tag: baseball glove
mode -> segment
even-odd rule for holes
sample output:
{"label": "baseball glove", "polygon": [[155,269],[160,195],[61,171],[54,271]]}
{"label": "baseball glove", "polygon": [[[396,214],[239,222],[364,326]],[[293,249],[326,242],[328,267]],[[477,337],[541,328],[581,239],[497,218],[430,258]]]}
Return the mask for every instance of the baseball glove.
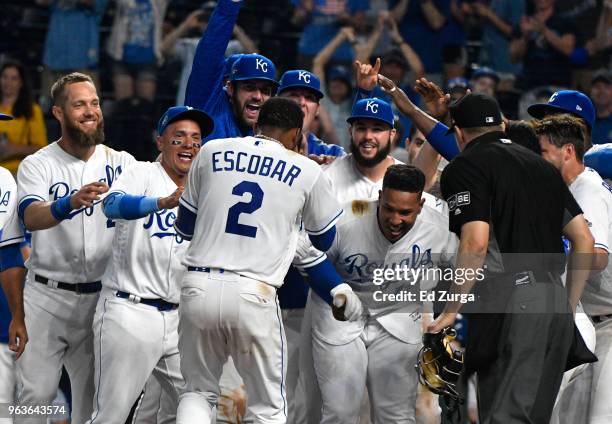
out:
{"label": "baseball glove", "polygon": [[457,383],[463,368],[463,351],[453,348],[451,343],[456,337],[456,330],[452,328],[448,327],[438,333],[425,333],[423,336],[423,347],[420,349],[415,367],[418,374],[420,383],[433,393],[447,397],[455,401],[462,402],[463,400],[457,389]]}

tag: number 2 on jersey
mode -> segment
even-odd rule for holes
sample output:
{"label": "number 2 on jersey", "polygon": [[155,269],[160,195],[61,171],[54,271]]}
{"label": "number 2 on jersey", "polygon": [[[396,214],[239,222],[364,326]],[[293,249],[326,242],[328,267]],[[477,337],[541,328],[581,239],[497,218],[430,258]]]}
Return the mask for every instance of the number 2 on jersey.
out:
{"label": "number 2 on jersey", "polygon": [[264,194],[260,187],[257,183],[246,181],[240,183],[233,187],[232,194],[238,196],[242,196],[246,193],[251,193],[251,200],[248,202],[238,202],[229,208],[225,232],[248,237],[255,238],[257,233],[258,227],[239,223],[239,218],[241,213],[251,214],[261,207]]}

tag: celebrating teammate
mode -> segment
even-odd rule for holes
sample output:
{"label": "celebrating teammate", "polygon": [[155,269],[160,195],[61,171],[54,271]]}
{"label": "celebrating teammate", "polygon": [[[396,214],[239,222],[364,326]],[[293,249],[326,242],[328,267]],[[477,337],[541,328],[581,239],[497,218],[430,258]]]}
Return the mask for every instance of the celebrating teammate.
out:
{"label": "celebrating teammate", "polygon": [[[559,401],[573,406],[563,413],[562,422],[598,422],[612,417],[612,406],[609,400],[609,392],[599,382],[612,380],[612,265],[608,259],[610,242],[612,238],[612,190],[608,184],[604,182],[597,172],[584,166],[583,161],[585,138],[584,126],[577,117],[567,114],[555,114],[547,117],[537,124],[536,131],[538,135],[543,158],[551,163],[558,169],[583,212],[594,240],[594,258],[591,264],[593,270],[590,276],[581,299],[584,309],[596,326],[588,348],[595,346],[594,352],[599,361],[589,365],[580,375],[573,378],[563,392]],[[576,320],[586,319],[589,327],[588,318],[583,314],[577,314]],[[563,411],[567,405],[558,404]]]}
{"label": "celebrating teammate", "polygon": [[[15,360],[19,359],[25,348],[28,341],[27,331],[25,327],[22,294],[22,286],[25,275],[25,269],[19,244],[24,240],[17,214],[17,189],[15,180],[11,173],[4,168],[0,167],[0,194],[2,198],[0,205],[0,280],[2,284],[0,291],[0,373],[3,377],[0,383],[0,403],[11,406],[15,401],[14,397],[16,385]],[[13,120],[11,116],[0,113],[0,121]],[[7,413],[6,409],[2,408],[2,413]]]}
{"label": "celebrating teammate", "polygon": [[225,63],[224,54],[231,37],[236,20],[242,4],[242,0],[220,0],[211,17],[205,32],[197,47],[185,95],[185,105],[203,110],[211,116],[215,123],[215,129],[204,141],[215,139],[250,135],[259,115],[259,111],[263,103],[276,92],[276,69],[272,61],[258,54],[245,54],[240,56],[233,65],[229,77],[230,83],[224,86],[224,69]]}
{"label": "celebrating teammate", "polygon": [[397,164],[387,168],[378,200],[355,200],[345,207],[346,212],[337,225],[336,237],[327,255],[343,278],[359,296],[366,310],[359,320],[352,322],[340,322],[333,319],[329,306],[317,296],[313,296],[313,357],[323,403],[321,423],[353,423],[358,420],[362,397],[367,385],[374,422],[405,423],[414,422],[418,380],[412,369],[421,343],[421,310],[418,297],[410,302],[385,301],[385,295],[401,295],[405,288],[420,287],[421,280],[390,279],[381,284],[378,273],[389,269],[395,272],[404,269],[424,270],[451,262],[458,244],[456,236],[448,231],[448,216],[426,205],[422,196],[425,180],[423,173],[413,166]]}
{"label": "celebrating teammate", "polygon": [[[294,255],[299,229],[302,222],[314,245],[323,251],[330,246],[341,211],[332,194],[330,182],[315,163],[294,152],[301,137],[303,113],[294,101],[275,97],[264,104],[259,117],[256,137],[216,140],[206,144],[197,157],[189,174],[186,188],[179,205],[179,215],[174,228],[186,238],[193,238],[184,261],[189,270],[183,281],[181,295],[179,341],[181,368],[187,384],[186,393],[181,396],[177,418],[177,423],[210,422],[211,410],[217,403],[222,366],[230,355],[244,380],[249,401],[247,419],[259,422],[286,423],[286,405],[284,382],[286,346],[284,333],[276,299],[276,292]],[[332,296],[346,296],[345,287],[333,291]]]}
{"label": "celebrating teammate", "polygon": [[[91,416],[94,389],[92,321],[101,286],[101,278],[111,253],[111,245],[115,224],[106,218],[101,210],[100,199],[123,169],[134,161],[132,156],[124,152],[117,152],[101,144],[104,140],[103,118],[96,89],[90,77],[79,73],[73,73],[59,78],[52,87],[53,113],[61,126],[61,138],[23,160],[18,171],[18,212],[28,230],[32,231],[32,250],[27,266],[28,270],[24,293],[25,322],[29,335],[29,345],[17,363],[19,379],[22,385],[18,400],[21,405],[50,405],[56,394],[62,365],[66,366],[72,387],[72,422],[83,423]],[[44,416],[26,417],[16,416],[17,422],[47,422]]]}
{"label": "celebrating teammate", "polygon": [[[115,221],[116,228],[112,248],[112,258],[102,283],[103,287],[94,318],[95,387],[96,391],[93,415],[88,423],[124,423],[151,373],[157,379],[168,402],[163,402],[158,417],[161,422],[174,422],[179,393],[183,386],[178,349],[178,315],[179,283],[185,270],[180,263],[188,244],[172,230],[173,221],[188,171],[200,148],[201,139],[213,130],[213,122],[204,112],[182,106],[169,108],[159,121],[157,145],[162,154],[159,162],[139,162],[128,167],[116,182],[103,203],[104,214]],[[119,389],[116,382],[129,373],[130,378],[123,381]]]}

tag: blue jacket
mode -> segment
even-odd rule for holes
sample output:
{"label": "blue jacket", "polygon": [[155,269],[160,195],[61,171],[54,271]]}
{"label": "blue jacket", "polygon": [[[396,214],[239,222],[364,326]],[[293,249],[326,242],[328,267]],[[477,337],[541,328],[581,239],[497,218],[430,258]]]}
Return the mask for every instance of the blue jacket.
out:
{"label": "blue jacket", "polygon": [[214,119],[215,129],[203,142],[214,139],[252,135],[252,128],[243,133],[234,116],[228,96],[223,89],[223,79],[226,48],[232,36],[233,30],[243,1],[220,0],[210,19],[206,30],[196,49],[195,55],[185,94],[185,105],[204,110]]}
{"label": "blue jacket", "polygon": [[309,133],[307,137],[308,145],[308,154],[321,155],[336,156],[334,157],[344,156],[346,153],[342,147],[334,144],[327,144],[318,138],[313,134]]}

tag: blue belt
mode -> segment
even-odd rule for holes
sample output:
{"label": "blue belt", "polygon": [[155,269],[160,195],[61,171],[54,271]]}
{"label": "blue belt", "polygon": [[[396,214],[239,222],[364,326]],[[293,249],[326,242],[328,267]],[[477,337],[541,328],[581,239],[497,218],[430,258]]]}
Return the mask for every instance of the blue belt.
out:
{"label": "blue belt", "polygon": [[180,306],[177,304],[168,302],[162,299],[146,299],[135,296],[129,293],[121,291],[117,291],[116,296],[120,298],[127,299],[135,303],[139,303],[154,307],[160,311],[165,311],[177,309]]}
{"label": "blue belt", "polygon": [[[207,267],[200,267],[188,266],[187,270],[190,271],[197,272],[201,272],[210,273],[213,268]],[[218,269],[219,273],[224,273],[225,271],[224,269],[220,268]]]}

